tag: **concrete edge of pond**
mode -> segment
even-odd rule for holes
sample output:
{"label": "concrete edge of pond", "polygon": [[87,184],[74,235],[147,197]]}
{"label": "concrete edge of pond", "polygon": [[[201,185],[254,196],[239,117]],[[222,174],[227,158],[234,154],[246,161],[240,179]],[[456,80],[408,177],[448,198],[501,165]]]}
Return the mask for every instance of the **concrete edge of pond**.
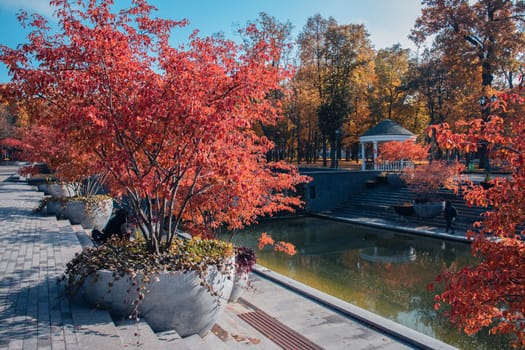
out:
{"label": "concrete edge of pond", "polygon": [[255,265],[253,271],[259,276],[267,279],[297,293],[326,307],[368,326],[409,345],[414,346],[420,349],[435,349],[452,350],[458,348],[395,322],[371,312],[315,289],[295,280],[259,265]]}
{"label": "concrete edge of pond", "polygon": [[309,215],[317,217],[342,222],[354,224],[398,231],[416,235],[449,240],[465,243],[471,243],[472,239],[467,238],[464,233],[455,235],[437,231],[436,227],[425,226],[413,227],[404,226],[392,223],[381,219],[371,218],[355,218],[336,216],[328,214],[317,213]]}

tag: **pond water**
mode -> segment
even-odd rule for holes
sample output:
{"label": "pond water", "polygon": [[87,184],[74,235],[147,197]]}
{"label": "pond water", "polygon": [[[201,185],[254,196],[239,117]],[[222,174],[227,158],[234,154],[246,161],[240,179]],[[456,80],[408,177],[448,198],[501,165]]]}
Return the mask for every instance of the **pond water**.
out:
{"label": "pond water", "polygon": [[298,253],[292,257],[272,251],[269,247],[257,252],[257,263],[322,291],[452,345],[462,349],[504,349],[508,347],[506,338],[489,336],[484,331],[473,337],[461,334],[448,323],[446,319],[433,309],[435,292],[427,292],[427,286],[444,269],[455,271],[473,262],[469,244],[411,235],[394,231],[377,229],[369,227],[310,217],[288,219],[269,220],[247,229],[233,237],[235,244],[248,246],[256,249],[257,239],[262,232],[268,232],[276,241],[283,240],[295,244]]}

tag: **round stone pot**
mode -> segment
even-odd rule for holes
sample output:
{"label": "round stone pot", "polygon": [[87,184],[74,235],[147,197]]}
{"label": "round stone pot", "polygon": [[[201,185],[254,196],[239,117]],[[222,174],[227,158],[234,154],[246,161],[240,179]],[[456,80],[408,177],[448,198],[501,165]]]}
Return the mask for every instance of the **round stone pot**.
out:
{"label": "round stone pot", "polygon": [[77,200],[73,199],[69,199],[65,204],[63,209],[59,215],[64,218],[69,220],[73,224],[80,224],[85,229],[97,228],[101,231],[108,222],[113,210],[113,202],[112,198],[105,197],[100,197],[100,199],[96,197],[90,197],[88,201],[80,199]]}
{"label": "round stone pot", "polygon": [[423,218],[432,218],[437,216],[441,214],[445,207],[445,201],[430,201],[428,202],[414,202],[413,205],[415,213],[418,217]]}
{"label": "round stone pot", "polygon": [[70,184],[66,184],[48,183],[50,184],[46,184],[46,188],[44,189],[44,193],[50,195],[54,197],[59,198],[71,197],[76,195],[76,192],[74,186]]}
{"label": "round stone pot", "polygon": [[238,299],[249,286],[248,277],[249,279],[249,272],[237,272],[234,278],[232,290],[228,301],[233,303],[237,302]]}
{"label": "round stone pot", "polygon": [[[142,276],[138,274],[137,281],[146,287],[145,298],[138,304],[139,317],[145,320],[155,332],[174,330],[183,337],[197,334],[204,336],[214,324],[225,307],[233,285],[233,269],[229,272],[220,272],[216,266],[208,267],[208,272],[204,282],[218,295],[213,295],[207,287],[202,285],[201,277],[195,272],[170,272],[160,273],[152,278],[152,282],[146,283],[141,282]],[[133,303],[137,298],[137,286],[132,286],[132,279],[127,275],[116,280],[111,271],[101,270],[88,276],[79,289],[82,298],[90,304],[108,310],[113,316],[126,317],[133,314],[135,310]]]}
{"label": "round stone pot", "polygon": [[60,199],[55,199],[57,200],[48,200],[46,204],[46,214],[49,215],[55,215],[60,213],[62,209],[62,203]]}

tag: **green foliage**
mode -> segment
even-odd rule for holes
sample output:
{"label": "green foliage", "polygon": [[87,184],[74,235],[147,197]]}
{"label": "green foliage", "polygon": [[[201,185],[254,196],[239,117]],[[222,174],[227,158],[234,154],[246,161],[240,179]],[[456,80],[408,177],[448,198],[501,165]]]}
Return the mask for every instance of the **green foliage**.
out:
{"label": "green foliage", "polygon": [[114,239],[103,245],[96,247],[85,249],[66,265],[65,276],[68,280],[70,288],[82,281],[85,277],[99,270],[109,270],[121,275],[128,273],[133,275],[135,274],[152,275],[159,272],[174,271],[193,271],[204,272],[208,266],[214,265],[223,266],[225,258],[233,256],[233,247],[231,243],[215,240],[202,240],[198,239],[184,240],[176,238],[168,250],[159,254],[152,254],[148,247],[147,242],[143,240],[125,241]]}
{"label": "green foliage", "polygon": [[58,198],[56,197],[43,197],[39,202],[38,206],[32,210],[36,213],[41,213],[48,203],[53,202],[60,202],[62,208],[64,208],[68,202],[81,201],[85,202],[88,208],[96,208],[97,204],[105,200],[113,198],[111,196],[103,194],[98,195],[88,196],[63,197]]}

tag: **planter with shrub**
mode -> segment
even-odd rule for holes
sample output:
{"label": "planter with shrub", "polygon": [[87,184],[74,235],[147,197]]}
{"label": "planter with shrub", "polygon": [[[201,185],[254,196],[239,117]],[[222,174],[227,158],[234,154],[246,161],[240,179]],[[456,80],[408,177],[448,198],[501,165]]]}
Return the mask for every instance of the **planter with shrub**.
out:
{"label": "planter with shrub", "polygon": [[[226,261],[209,261],[211,252],[198,246],[191,246],[197,258],[189,259],[188,255],[177,251],[177,232],[184,231],[201,238],[213,238],[221,227],[231,230],[255,223],[258,218],[296,209],[302,205],[302,199],[294,196],[297,187],[308,180],[294,166],[281,162],[271,162],[265,157],[275,145],[255,131],[262,126],[276,125],[282,114],[280,103],[282,83],[292,73],[271,64],[280,49],[265,40],[255,25],[244,30],[249,46],[217,37],[203,39],[193,35],[184,47],[170,46],[170,34],[185,23],[158,19],[146,0],[115,6],[101,2],[64,0],[53,2],[58,25],[51,33],[44,21],[34,21],[36,34],[28,36],[30,42],[10,51],[7,66],[17,78],[10,86],[10,99],[30,114],[25,132],[28,156],[48,162],[64,180],[81,182],[95,174],[104,174],[99,181],[129,213],[143,245],[123,245],[116,254],[90,259],[79,258],[73,261],[67,272],[69,280],[86,280],[87,276],[103,270],[112,271],[114,282],[101,282],[101,291],[129,275],[139,289],[151,290],[156,282],[163,283],[159,272],[172,271],[205,273],[210,265],[227,266]],[[221,292],[221,288],[210,287],[185,299],[177,306],[169,307],[174,301],[171,293],[157,294],[146,304],[152,293],[139,293],[137,305],[159,305],[153,312],[168,319],[175,310],[182,310],[190,316],[195,312],[189,306],[198,303],[197,299]],[[107,37],[119,43],[112,50],[107,49]],[[136,310],[137,318],[148,311],[139,306]],[[122,295],[123,300],[114,300],[112,306],[130,299]],[[111,251],[113,246],[107,243],[101,251]],[[229,297],[228,287],[224,287],[224,296]],[[201,277],[204,286],[212,283]],[[98,282],[94,274],[89,281]],[[220,259],[231,257],[225,253]]]}
{"label": "planter with shrub", "polygon": [[231,244],[215,240],[191,240],[175,239],[167,252],[154,259],[150,259],[147,244],[140,240],[130,242],[114,240],[95,248],[88,248],[67,264],[66,274],[69,290],[77,300],[82,300],[94,306],[106,309],[115,317],[128,318],[144,318],[155,332],[175,329],[182,337],[197,334],[204,335],[213,325],[226,304],[231,293],[235,273],[233,251]]}

